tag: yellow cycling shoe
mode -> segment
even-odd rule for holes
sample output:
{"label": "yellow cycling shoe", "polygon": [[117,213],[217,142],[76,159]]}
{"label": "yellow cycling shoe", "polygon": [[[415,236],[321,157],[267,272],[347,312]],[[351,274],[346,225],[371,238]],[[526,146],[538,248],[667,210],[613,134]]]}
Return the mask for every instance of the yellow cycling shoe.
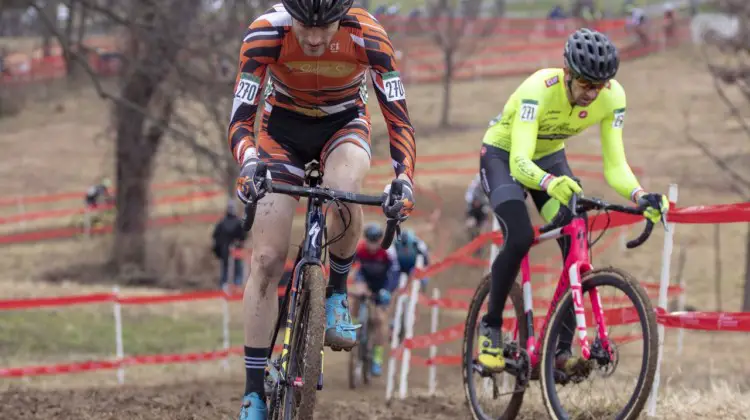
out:
{"label": "yellow cycling shoe", "polygon": [[505,360],[503,354],[503,347],[501,329],[488,326],[482,321],[479,327],[479,337],[478,341],[479,347],[479,353],[478,360],[481,365],[491,373],[498,373],[503,371],[505,367]]}
{"label": "yellow cycling shoe", "polygon": [[555,362],[555,367],[570,377],[574,376],[583,378],[588,377],[594,368],[594,360],[587,360],[580,356],[573,356],[570,350],[557,351]]}

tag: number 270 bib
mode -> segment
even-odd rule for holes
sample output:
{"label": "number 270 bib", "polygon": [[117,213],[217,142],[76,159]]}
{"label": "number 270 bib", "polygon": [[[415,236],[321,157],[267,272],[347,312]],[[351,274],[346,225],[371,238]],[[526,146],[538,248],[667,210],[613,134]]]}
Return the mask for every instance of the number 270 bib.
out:
{"label": "number 270 bib", "polygon": [[405,90],[399,74],[398,72],[394,71],[392,72],[384,73],[382,76],[383,83],[384,93],[388,102],[391,102],[405,99]]}

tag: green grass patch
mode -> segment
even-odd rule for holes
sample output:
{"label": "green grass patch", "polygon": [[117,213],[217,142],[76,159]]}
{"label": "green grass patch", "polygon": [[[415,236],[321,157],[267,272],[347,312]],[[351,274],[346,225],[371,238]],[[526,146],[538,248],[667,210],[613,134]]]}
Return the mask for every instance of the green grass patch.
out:
{"label": "green grass patch", "polygon": [[[115,353],[115,332],[112,309],[99,308],[65,308],[53,310],[8,311],[0,314],[0,365],[5,366],[56,361],[83,360],[112,357]],[[123,307],[123,342],[125,355],[172,353],[179,353],[217,349],[222,348],[222,321],[220,316],[206,314],[192,315],[188,313],[163,314],[147,313],[139,309]],[[239,306],[233,312],[234,320],[230,323],[231,343],[237,345],[242,343],[242,328]]]}

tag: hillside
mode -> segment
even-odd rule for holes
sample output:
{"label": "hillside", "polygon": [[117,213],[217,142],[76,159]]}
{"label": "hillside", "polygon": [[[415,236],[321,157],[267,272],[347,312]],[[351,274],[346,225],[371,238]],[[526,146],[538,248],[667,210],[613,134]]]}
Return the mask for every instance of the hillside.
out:
{"label": "hillside", "polygon": [[[641,178],[647,189],[666,192],[670,182],[679,184],[679,206],[705,205],[741,201],[729,188],[730,179],[685,138],[688,132],[742,175],[750,177],[750,143],[716,94],[711,79],[697,55],[687,48],[624,64],[618,78],[627,91],[626,150],[631,165],[642,168],[646,175]],[[142,418],[214,418],[234,413],[242,379],[238,373],[218,375],[218,365],[133,368],[133,380],[145,386],[88,391],[93,382],[106,385],[114,384],[114,373],[86,374],[31,380],[30,386],[65,388],[73,385],[84,390],[30,391],[19,389],[0,395],[2,405],[12,406],[11,417],[40,418],[53,412],[77,418],[114,418],[113,414]],[[82,189],[112,166],[112,143],[107,134],[108,106],[87,90],[31,104],[18,118],[0,121],[0,145],[5,155],[19,157],[0,161],[0,195],[49,193]],[[674,353],[674,333],[670,331],[665,352],[668,396],[659,403],[663,418],[743,418],[747,411],[750,359],[743,350],[749,342],[743,335],[686,333],[686,352],[679,358]],[[434,100],[441,88],[435,85],[407,86],[410,113],[418,128],[419,155],[478,152],[485,124],[501,110],[505,100],[521,78],[455,83],[451,119],[460,129],[434,130],[440,105]],[[714,310],[719,297],[726,311],[739,311],[747,226],[735,225],[721,227],[721,262],[724,269],[718,297],[714,267],[713,227],[708,225],[678,225],[675,238],[675,258],[684,249],[688,258],[682,275],[688,287],[687,303],[703,310]],[[62,269],[75,263],[104,261],[111,242],[107,236],[88,239],[4,247],[0,262],[3,296],[59,295],[111,289],[109,285],[78,285],[75,277],[56,285],[41,281],[51,269]],[[323,412],[337,413],[335,418],[462,418],[467,414],[460,391],[448,392],[460,385],[456,368],[441,368],[439,380],[447,395],[438,401],[417,398],[388,409],[382,408],[382,385],[358,395],[347,391],[340,394],[352,402],[340,401],[338,394],[345,386],[345,358],[326,355],[330,380],[323,394]],[[463,192],[472,175],[449,173],[420,177],[418,160],[417,183],[427,188],[438,189],[445,205],[439,229],[442,238],[451,238],[451,250],[462,243]],[[614,245],[595,258],[595,265],[621,265],[643,281],[655,281],[659,276],[662,234],[658,231],[643,248],[625,253]],[[213,263],[206,255],[210,225],[175,227],[154,232],[154,242],[177,245],[194,267]],[[157,307],[133,310],[133,317],[158,316],[201,325],[195,315],[218,322],[219,305],[179,305],[167,308]],[[482,272],[477,269],[459,273],[454,269],[433,279],[432,286],[473,288]],[[172,144],[161,154],[155,182],[179,179],[181,175],[173,163],[180,158]],[[569,153],[599,154],[598,130],[593,129],[568,143]],[[385,131],[379,108],[371,107],[377,157],[386,157],[387,143],[381,139]],[[29,361],[21,349],[7,347],[0,336],[3,363],[41,362],[45,355],[37,354]],[[601,179],[583,178],[586,194],[618,200]],[[533,418],[542,405],[537,391],[524,407],[525,418]],[[557,254],[552,243],[535,250],[535,258]],[[192,381],[194,385],[148,388],[145,384]],[[448,326],[461,321],[463,313],[449,313],[440,320]],[[424,389],[424,370],[416,369],[415,390]],[[573,170],[599,170],[597,164],[573,163]],[[746,116],[750,110],[733,91],[729,93]],[[220,210],[226,201],[217,198],[205,206]],[[163,335],[164,343],[179,343],[181,338]],[[83,347],[79,351],[107,353],[105,349]],[[458,344],[450,345],[440,351],[457,352]],[[67,325],[74,331],[86,329],[84,325]],[[33,415],[24,409],[32,405],[39,408]],[[98,308],[93,312],[111,313],[111,308]],[[466,168],[478,164],[472,161],[461,164]],[[201,407],[197,414],[192,411],[192,403]],[[24,385],[14,380],[10,388]],[[146,289],[127,289],[134,294]]]}

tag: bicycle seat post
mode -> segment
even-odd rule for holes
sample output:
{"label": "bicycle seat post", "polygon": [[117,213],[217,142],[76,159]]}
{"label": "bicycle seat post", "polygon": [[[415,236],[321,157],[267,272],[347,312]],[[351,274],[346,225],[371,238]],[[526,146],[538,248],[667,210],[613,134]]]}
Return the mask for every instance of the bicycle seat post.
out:
{"label": "bicycle seat post", "polygon": [[305,165],[305,180],[307,184],[311,187],[318,187],[322,183],[323,173],[317,160],[313,160]]}

